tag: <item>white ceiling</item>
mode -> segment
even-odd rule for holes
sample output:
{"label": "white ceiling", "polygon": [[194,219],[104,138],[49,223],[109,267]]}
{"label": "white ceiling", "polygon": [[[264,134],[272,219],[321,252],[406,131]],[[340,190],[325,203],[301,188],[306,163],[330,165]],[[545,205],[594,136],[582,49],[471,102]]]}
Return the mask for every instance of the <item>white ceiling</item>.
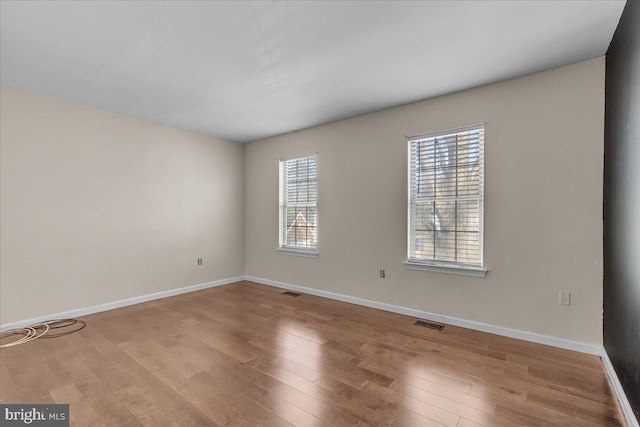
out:
{"label": "white ceiling", "polygon": [[251,1],[228,2],[185,1],[94,1],[0,2],[1,24],[0,69],[2,84],[235,141],[246,142],[307,127],[605,55],[625,4],[624,0],[594,1],[478,1],[348,2]]}

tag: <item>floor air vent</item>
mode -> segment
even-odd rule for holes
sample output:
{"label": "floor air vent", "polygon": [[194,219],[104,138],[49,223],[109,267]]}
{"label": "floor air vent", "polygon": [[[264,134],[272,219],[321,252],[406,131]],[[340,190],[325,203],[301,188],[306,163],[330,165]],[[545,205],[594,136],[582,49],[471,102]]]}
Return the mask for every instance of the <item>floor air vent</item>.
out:
{"label": "floor air vent", "polygon": [[293,292],[289,291],[286,291],[281,294],[293,297],[298,297],[302,294]]}
{"label": "floor air vent", "polygon": [[443,330],[445,326],[444,325],[426,321],[421,320],[417,320],[414,324],[415,325],[435,330],[439,331]]}

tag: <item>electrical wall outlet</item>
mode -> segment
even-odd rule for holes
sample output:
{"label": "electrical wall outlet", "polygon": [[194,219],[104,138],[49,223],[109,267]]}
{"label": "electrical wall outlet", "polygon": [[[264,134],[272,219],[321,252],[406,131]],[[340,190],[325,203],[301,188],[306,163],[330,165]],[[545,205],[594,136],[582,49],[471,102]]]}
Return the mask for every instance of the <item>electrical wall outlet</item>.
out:
{"label": "electrical wall outlet", "polygon": [[571,305],[571,292],[567,291],[560,291],[559,296],[559,304],[562,305]]}
{"label": "electrical wall outlet", "polygon": [[380,269],[379,272],[379,277],[382,279],[384,279],[386,276],[385,270],[384,269]]}
{"label": "electrical wall outlet", "polygon": [[197,265],[201,265],[203,264],[203,260],[202,258],[198,258],[197,261]]}

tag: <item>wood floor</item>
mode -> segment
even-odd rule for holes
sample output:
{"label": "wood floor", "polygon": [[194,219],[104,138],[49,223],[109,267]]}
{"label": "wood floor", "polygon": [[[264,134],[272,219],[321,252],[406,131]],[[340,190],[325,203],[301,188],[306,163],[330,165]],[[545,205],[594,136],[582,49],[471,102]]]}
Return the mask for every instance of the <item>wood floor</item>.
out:
{"label": "wood floor", "polygon": [[413,318],[306,295],[293,297],[282,294],[283,290],[247,282],[238,283],[83,317],[89,326],[77,333],[0,350],[0,400],[4,403],[70,403],[71,426],[199,426],[232,425],[262,426],[369,425],[470,427],[477,426],[563,425],[568,426],[621,426],[624,422],[598,357],[449,326],[441,332],[413,325]]}

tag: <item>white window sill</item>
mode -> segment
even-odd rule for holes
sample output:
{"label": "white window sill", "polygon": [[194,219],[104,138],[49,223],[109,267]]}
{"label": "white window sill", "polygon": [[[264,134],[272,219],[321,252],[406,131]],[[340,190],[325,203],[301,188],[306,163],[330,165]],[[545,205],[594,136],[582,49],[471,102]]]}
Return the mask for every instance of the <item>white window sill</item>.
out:
{"label": "white window sill", "polygon": [[293,248],[280,247],[276,249],[279,254],[286,255],[298,256],[312,258],[318,258],[319,254],[317,250],[308,250]]}
{"label": "white window sill", "polygon": [[481,268],[448,266],[428,264],[409,261],[405,261],[404,265],[406,269],[413,270],[436,272],[440,273],[462,275],[476,277],[485,277],[487,272],[488,271]]}

